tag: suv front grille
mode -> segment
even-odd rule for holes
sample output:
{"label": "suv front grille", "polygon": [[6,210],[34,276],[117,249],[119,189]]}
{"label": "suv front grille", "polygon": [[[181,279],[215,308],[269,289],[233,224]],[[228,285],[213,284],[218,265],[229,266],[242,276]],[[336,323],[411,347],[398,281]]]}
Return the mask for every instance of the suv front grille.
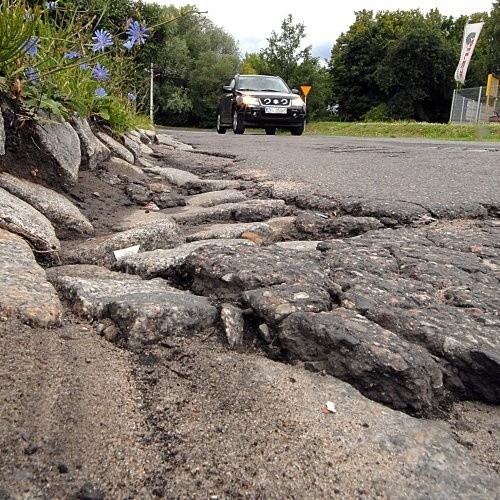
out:
{"label": "suv front grille", "polygon": [[261,105],[268,106],[289,106],[290,104],[290,100],[289,98],[267,97],[263,97],[265,98],[260,98],[260,101]]}

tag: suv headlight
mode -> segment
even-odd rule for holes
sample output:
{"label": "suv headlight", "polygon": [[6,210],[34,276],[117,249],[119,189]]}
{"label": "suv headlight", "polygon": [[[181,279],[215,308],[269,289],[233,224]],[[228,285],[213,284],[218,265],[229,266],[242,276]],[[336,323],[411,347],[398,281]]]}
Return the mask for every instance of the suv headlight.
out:
{"label": "suv headlight", "polygon": [[304,102],[300,96],[295,96],[297,97],[293,97],[291,101],[291,105],[299,107],[304,106]]}
{"label": "suv headlight", "polygon": [[236,100],[238,104],[251,105],[257,106],[260,104],[258,98],[248,95],[241,95],[243,96],[238,96]]}

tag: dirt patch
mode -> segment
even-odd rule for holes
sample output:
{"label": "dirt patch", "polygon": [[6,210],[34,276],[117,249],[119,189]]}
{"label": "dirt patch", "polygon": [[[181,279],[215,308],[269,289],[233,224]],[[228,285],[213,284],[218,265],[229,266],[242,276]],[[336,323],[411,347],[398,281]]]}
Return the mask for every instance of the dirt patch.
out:
{"label": "dirt patch", "polygon": [[[0,498],[243,498],[325,498],[330,496],[388,498],[395,489],[417,492],[420,483],[426,490],[443,487],[425,472],[407,474],[414,452],[396,449],[391,441],[398,432],[398,414],[364,399],[359,393],[346,393],[345,384],[327,376],[305,372],[301,366],[288,366],[265,359],[257,348],[241,352],[229,351],[217,332],[186,338],[171,338],[139,354],[129,353],[104,340],[93,326],[69,316],[63,327],[49,330],[32,328],[15,322],[0,322],[0,390],[1,408],[0,445],[3,453],[0,468]],[[479,463],[492,470],[498,467],[498,408],[476,403],[456,403],[449,422],[441,422],[444,440],[450,429],[463,449]],[[426,423],[404,417],[405,440],[424,431]],[[324,413],[324,405],[331,398],[337,406],[337,414]]]}

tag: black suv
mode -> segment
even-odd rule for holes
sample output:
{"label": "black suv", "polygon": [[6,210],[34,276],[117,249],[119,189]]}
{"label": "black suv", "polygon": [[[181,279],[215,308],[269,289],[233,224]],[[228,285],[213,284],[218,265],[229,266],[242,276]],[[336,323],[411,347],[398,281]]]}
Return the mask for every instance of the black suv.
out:
{"label": "black suv", "polygon": [[274,135],[277,128],[284,128],[289,129],[292,135],[301,135],[305,130],[306,111],[304,102],[299,95],[298,90],[291,90],[281,78],[276,76],[252,75],[236,75],[229,84],[224,86],[217,112],[217,130],[218,134],[224,134],[230,126],[236,134],[243,134],[246,127],[264,128],[267,135]]}

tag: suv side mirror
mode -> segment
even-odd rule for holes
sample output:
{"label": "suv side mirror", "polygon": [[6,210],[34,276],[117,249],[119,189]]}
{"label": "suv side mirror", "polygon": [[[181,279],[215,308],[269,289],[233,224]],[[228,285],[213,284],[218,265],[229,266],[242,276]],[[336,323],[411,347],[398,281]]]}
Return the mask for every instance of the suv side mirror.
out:
{"label": "suv side mirror", "polygon": [[223,85],[223,91],[226,92],[233,92],[233,87],[229,85],[225,85],[224,87]]}
{"label": "suv side mirror", "polygon": [[292,93],[297,95],[301,95],[300,94],[299,90],[296,89],[292,89]]}

